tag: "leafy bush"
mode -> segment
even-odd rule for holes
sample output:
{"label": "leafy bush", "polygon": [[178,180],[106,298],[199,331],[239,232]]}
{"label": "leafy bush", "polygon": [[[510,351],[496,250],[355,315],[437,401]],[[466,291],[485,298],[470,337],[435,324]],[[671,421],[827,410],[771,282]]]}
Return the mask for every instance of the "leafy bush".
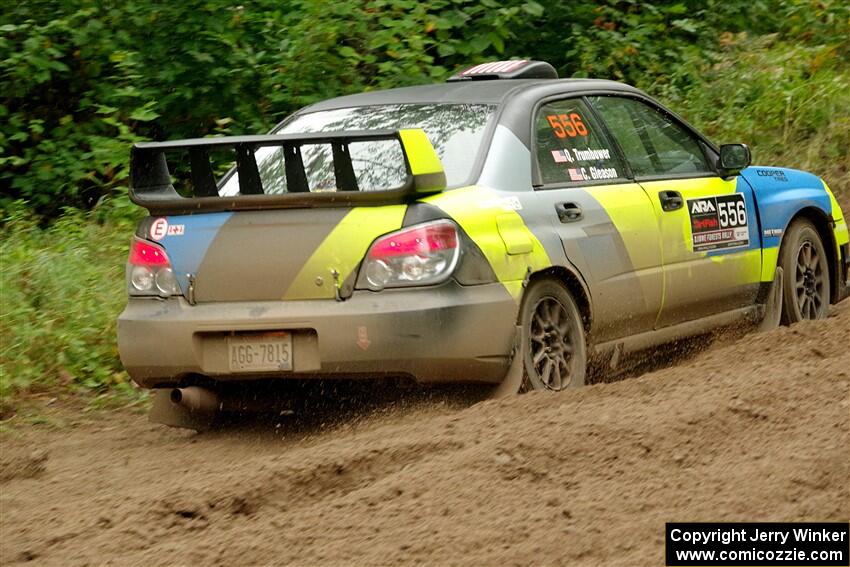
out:
{"label": "leafy bush", "polygon": [[439,81],[459,67],[492,58],[521,57],[549,60],[566,76],[592,76],[629,81],[652,92],[681,93],[705,80],[695,61],[714,63],[724,56],[723,38],[741,31],[778,34],[777,39],[804,47],[796,55],[817,57],[819,52],[848,65],[850,5],[841,0],[682,1],[667,3],[615,0],[541,4],[533,0],[435,0],[425,3],[414,0],[259,0],[243,6],[220,0],[194,0],[172,3],[131,0],[105,5],[95,0],[40,1],[13,4],[0,17],[0,203],[22,198],[39,214],[50,219],[67,206],[88,208],[126,184],[128,148],[131,141],[264,131],[298,107],[329,97],[364,90]]}
{"label": "leafy bush", "polygon": [[93,214],[70,210],[47,229],[40,228],[27,210],[18,204],[3,212],[4,223],[0,229],[0,344],[0,397],[5,398],[15,391],[52,389],[59,385],[76,389],[97,390],[109,387],[126,389],[130,387],[117,355],[115,340],[115,320],[125,301],[124,263],[134,222],[128,220],[100,224],[92,218]]}
{"label": "leafy bush", "polygon": [[834,45],[805,45],[783,42],[775,34],[751,39],[744,34],[725,37],[722,55],[712,63],[695,61],[681,71],[690,73],[693,78],[688,88],[681,90],[668,88],[660,89],[660,96],[685,115],[697,127],[718,142],[746,142],[752,146],[754,163],[794,167],[814,172],[825,179],[836,193],[850,193],[850,68]]}
{"label": "leafy bush", "polygon": [[291,111],[317,100],[349,92],[442,79],[449,70],[485,52],[501,53],[523,14],[541,14],[542,8],[534,1],[438,0],[425,4],[414,0],[376,0],[323,3],[309,0],[261,0],[242,7],[223,0],[194,0],[172,3],[129,0],[105,6],[93,0],[68,0],[61,2],[25,2],[6,9],[0,23],[0,203],[23,198],[39,214],[52,218],[66,206],[90,207],[126,182],[129,143],[145,138],[159,139],[264,131]]}

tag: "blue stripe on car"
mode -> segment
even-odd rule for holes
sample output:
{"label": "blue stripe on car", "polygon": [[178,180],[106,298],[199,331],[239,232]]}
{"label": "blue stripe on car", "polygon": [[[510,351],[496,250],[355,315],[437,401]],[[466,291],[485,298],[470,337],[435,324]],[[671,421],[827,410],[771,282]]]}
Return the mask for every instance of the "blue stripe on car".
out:
{"label": "blue stripe on car", "polygon": [[232,211],[198,215],[179,215],[166,217],[169,225],[184,225],[183,234],[177,235],[173,234],[165,236],[160,242],[165,248],[181,288],[185,292],[188,288],[188,275],[196,273],[210,245],[220,229],[232,215]]}

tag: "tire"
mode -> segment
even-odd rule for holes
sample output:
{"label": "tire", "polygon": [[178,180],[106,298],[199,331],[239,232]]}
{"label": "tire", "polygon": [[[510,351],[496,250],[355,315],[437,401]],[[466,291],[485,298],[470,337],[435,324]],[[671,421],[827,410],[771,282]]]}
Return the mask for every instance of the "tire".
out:
{"label": "tire", "polygon": [[785,234],[779,253],[779,264],[784,273],[782,319],[783,324],[791,324],[804,320],[825,319],[829,310],[830,286],[828,262],[825,248],[815,227],[809,220],[800,219],[793,222]]}
{"label": "tire", "polygon": [[524,296],[520,317],[521,339],[523,363],[523,381],[520,391],[539,390],[559,391],[571,387],[583,386],[585,382],[587,362],[585,334],[581,315],[575,301],[567,290],[558,280],[547,278],[532,282]]}

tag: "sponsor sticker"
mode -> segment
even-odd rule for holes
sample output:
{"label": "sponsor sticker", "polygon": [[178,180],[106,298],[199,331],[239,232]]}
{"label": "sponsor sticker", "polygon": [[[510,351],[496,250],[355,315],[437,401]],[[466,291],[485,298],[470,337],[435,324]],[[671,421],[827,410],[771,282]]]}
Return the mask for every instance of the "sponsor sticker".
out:
{"label": "sponsor sticker", "polygon": [[158,241],[162,240],[166,235],[168,231],[169,227],[167,219],[163,218],[158,218],[151,224],[150,229],[150,236],[153,240]]}
{"label": "sponsor sticker", "polygon": [[158,241],[162,240],[166,235],[173,236],[179,236],[185,233],[185,224],[169,224],[166,218],[159,218],[154,220],[150,227],[150,236],[153,240]]}
{"label": "sponsor sticker", "polygon": [[774,181],[783,182],[788,182],[788,179],[784,171],[780,170],[757,169],[756,172],[758,176],[763,177],[768,177],[773,178]]}
{"label": "sponsor sticker", "polygon": [[734,194],[687,200],[691,226],[693,250],[696,252],[749,246],[748,216],[744,196],[739,193]]}

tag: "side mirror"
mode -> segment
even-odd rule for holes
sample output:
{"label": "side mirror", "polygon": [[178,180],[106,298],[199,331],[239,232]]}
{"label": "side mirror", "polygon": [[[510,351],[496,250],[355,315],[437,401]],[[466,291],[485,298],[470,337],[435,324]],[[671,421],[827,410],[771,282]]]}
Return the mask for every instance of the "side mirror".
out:
{"label": "side mirror", "polygon": [[749,148],[746,144],[724,144],[720,146],[720,152],[719,165],[722,172],[728,175],[734,175],[750,165],[751,161],[751,154]]}

